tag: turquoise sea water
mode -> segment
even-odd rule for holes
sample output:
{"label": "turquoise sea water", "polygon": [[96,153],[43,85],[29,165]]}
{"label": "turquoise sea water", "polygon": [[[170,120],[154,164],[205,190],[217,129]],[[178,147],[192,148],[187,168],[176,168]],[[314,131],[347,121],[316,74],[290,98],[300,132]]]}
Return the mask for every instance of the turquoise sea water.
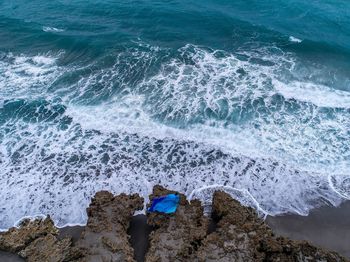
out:
{"label": "turquoise sea water", "polygon": [[209,203],[212,191],[219,188],[226,190],[245,204],[253,206],[265,214],[273,215],[290,212],[306,215],[312,208],[326,204],[336,205],[350,197],[350,2],[345,0],[272,0],[200,1],[170,0],[166,1],[58,0],[1,0],[0,5],[0,228],[8,228],[24,216],[51,214],[59,226],[86,222],[85,208],[96,191],[106,189],[115,192],[137,192],[147,197],[153,185],[162,184]]}

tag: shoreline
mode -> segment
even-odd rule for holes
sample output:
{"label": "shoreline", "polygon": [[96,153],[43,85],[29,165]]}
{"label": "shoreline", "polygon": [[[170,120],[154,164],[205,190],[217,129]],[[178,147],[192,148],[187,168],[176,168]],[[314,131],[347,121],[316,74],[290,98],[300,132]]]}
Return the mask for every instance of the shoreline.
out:
{"label": "shoreline", "polygon": [[329,206],[325,206],[311,210],[308,216],[303,216],[292,214],[288,214],[280,216],[267,216],[266,222],[276,234],[296,240],[305,240],[310,242],[315,245],[331,250],[333,250],[350,259],[350,200],[347,200],[337,207]]}
{"label": "shoreline", "polygon": [[[328,205],[323,206],[314,208],[310,210],[308,215],[305,216],[300,214],[294,213],[285,213],[279,214],[274,216],[266,214],[263,219],[266,221],[271,219],[272,218],[292,217],[299,217],[303,218],[308,217],[311,215],[309,214],[320,213],[324,212],[327,210],[332,212],[333,211],[345,208],[350,210],[350,199],[348,199],[343,196],[342,195],[343,201],[338,206]],[[44,219],[46,218],[48,214],[36,214],[38,215],[28,216],[24,216],[16,221],[11,227],[7,228],[0,228],[0,233],[6,232],[7,231],[11,228],[16,227],[14,228],[18,228],[22,221],[28,219],[32,221],[38,219]],[[54,222],[55,227],[60,230],[62,229],[78,227],[85,227],[87,223],[68,223],[61,226],[58,225]],[[139,210],[135,212],[134,216],[142,215],[146,215],[146,211],[144,210]],[[194,200],[196,198],[191,198],[191,194],[188,199],[190,200]],[[275,226],[274,222],[272,225]]]}
{"label": "shoreline", "polygon": [[[292,240],[305,240],[318,247],[337,252],[350,260],[350,251],[348,247],[350,246],[350,221],[346,218],[350,217],[350,201],[345,201],[339,207],[325,206],[312,210],[308,216],[304,216],[289,214],[274,217],[270,216],[266,218],[265,222],[272,230],[276,236],[286,237]],[[147,217],[143,215],[130,216],[130,225],[126,233],[130,236],[129,242],[134,251],[136,261],[144,261],[145,255],[150,245],[149,235],[153,228],[147,224]],[[69,226],[58,228],[58,232],[57,239],[62,240],[68,237],[72,239],[73,244],[77,243],[81,237],[82,233],[88,226]],[[17,262],[25,260],[16,255],[0,251],[0,261]],[[212,227],[216,229],[216,224]],[[211,226],[209,225],[209,232]],[[211,230],[213,232],[217,229]]]}
{"label": "shoreline", "polygon": [[[333,251],[335,251],[349,259],[350,259],[350,220],[345,219],[350,216],[350,200],[347,200],[337,207],[331,206],[325,206],[311,210],[308,216],[304,216],[296,214],[285,214],[278,216],[267,216],[265,221],[272,229],[276,235],[280,235],[295,240],[305,240],[317,246]],[[136,235],[139,236],[138,240],[131,240],[133,246],[136,251],[135,254],[136,258],[141,257],[141,254],[145,252],[145,247],[148,244],[144,242],[143,234],[146,230],[145,225],[146,216],[142,214],[140,215],[135,215],[132,222],[135,228],[141,228],[142,232],[131,232],[132,237]],[[61,227],[60,230],[60,235],[71,235],[74,241],[78,239],[85,226],[80,225]],[[341,237],[346,234],[347,238]],[[339,221],[343,222],[339,226]]]}

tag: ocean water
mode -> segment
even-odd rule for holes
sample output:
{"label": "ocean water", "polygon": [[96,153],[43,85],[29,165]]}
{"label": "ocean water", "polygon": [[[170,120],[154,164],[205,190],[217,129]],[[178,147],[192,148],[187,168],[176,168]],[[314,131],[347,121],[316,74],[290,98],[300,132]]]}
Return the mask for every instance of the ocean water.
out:
{"label": "ocean water", "polygon": [[198,198],[208,205],[213,190],[224,189],[245,204],[255,207],[262,214],[276,215],[289,212],[305,215],[313,208],[323,205],[337,205],[350,197],[350,2],[346,0],[268,0],[204,0],[200,1],[178,0],[126,0],[122,1],[102,0],[0,0],[0,228],[7,229],[23,217],[50,214],[58,226],[86,223],[85,209],[96,191],[104,189],[117,193],[137,192],[146,197],[157,183],[185,193],[191,198]]}

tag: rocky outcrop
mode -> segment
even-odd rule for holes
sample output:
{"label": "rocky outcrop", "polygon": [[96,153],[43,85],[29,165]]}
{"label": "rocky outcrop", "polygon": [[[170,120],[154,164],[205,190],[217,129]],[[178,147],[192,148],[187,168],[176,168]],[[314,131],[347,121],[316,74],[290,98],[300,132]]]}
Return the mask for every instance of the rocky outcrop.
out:
{"label": "rocky outcrop", "polygon": [[263,220],[259,219],[255,211],[250,208],[244,207],[237,201],[233,199],[227,194],[223,192],[217,191],[213,197],[213,216],[218,222],[216,231],[208,235],[202,242],[202,244],[191,261],[283,261],[287,262],[302,261],[326,261],[330,262],[347,261],[346,259],[336,253],[327,251],[321,248],[315,247],[304,241],[294,241],[281,237],[275,237],[273,233]]}
{"label": "rocky outcrop", "polygon": [[26,248],[19,252],[19,255],[24,258],[29,262],[48,261],[53,261],[57,262],[66,261],[82,261],[83,255],[78,248],[72,247],[72,242],[71,238],[66,238],[62,240],[58,240],[57,237],[51,234],[45,236],[37,239],[30,243]]}
{"label": "rocky outcrop", "polygon": [[[188,202],[184,196],[180,194],[181,200],[177,212],[173,215],[168,215],[157,213],[148,214],[148,223],[156,227],[150,237],[150,248],[146,256],[146,262],[163,261],[195,261],[199,262],[230,261],[281,261],[285,262],[304,261],[317,261],[338,262],[347,260],[338,254],[315,247],[306,242],[293,241],[282,237],[275,237],[271,229],[261,220],[253,209],[243,206],[237,201],[233,199],[225,192],[218,191],[213,195],[212,215],[217,224],[216,230],[211,233],[207,233],[208,220],[203,217],[203,211],[199,202],[195,201]],[[175,192],[156,186],[150,198]]]}
{"label": "rocky outcrop", "polygon": [[63,240],[58,238],[58,230],[49,216],[45,220],[39,219],[33,221],[27,220],[23,221],[19,228],[12,228],[8,231],[4,233],[0,233],[0,250],[16,253],[30,262],[43,262],[47,261],[54,262],[72,261],[77,262],[107,262],[111,261],[129,262],[134,261],[134,251],[129,242],[129,238],[127,231],[131,219],[135,211],[143,208],[143,199],[137,195],[129,195],[122,194],[114,197],[110,192],[103,191],[96,194],[87,210],[88,216],[88,221],[80,238],[74,246],[70,237],[65,237]]}
{"label": "rocky outcrop", "polygon": [[66,261],[77,261],[82,255],[77,248],[72,247],[72,242],[70,238],[66,238],[60,241],[57,237],[59,232],[49,216],[45,219],[38,219],[32,221],[28,219],[24,220],[18,228],[14,227],[4,233],[0,233],[0,250],[16,253],[30,262],[45,261],[55,262]]}
{"label": "rocky outcrop", "polygon": [[[199,200],[187,201],[183,194],[179,194],[180,198],[179,206],[174,214],[148,213],[147,223],[153,228],[149,238],[149,248],[145,258],[145,262],[179,261],[183,262],[238,261],[284,261],[288,262],[301,261],[313,261],[344,262],[349,261],[337,254],[311,245],[304,241],[294,241],[281,237],[276,237],[270,228],[259,218],[254,210],[243,206],[224,192],[218,191],[213,195],[212,214],[212,219],[217,222],[215,230],[208,231],[209,218],[203,216],[203,209]],[[87,211],[88,215],[88,222],[77,242],[73,245],[71,237],[59,238],[57,229],[50,218],[34,220],[24,220],[19,228],[12,228],[6,232],[0,233],[0,250],[16,253],[30,262],[61,262],[65,261],[78,262],[90,262],[134,261],[134,252],[129,240],[128,230],[132,216],[136,210],[143,208],[143,199],[137,195],[127,195],[123,194],[115,196],[108,192],[104,191],[96,193]],[[150,199],[172,193],[178,193],[155,185]]]}
{"label": "rocky outcrop", "polygon": [[39,219],[32,221],[28,219],[23,220],[21,224],[20,224],[18,228],[15,227],[11,228],[6,232],[0,234],[0,249],[6,251],[15,253],[23,249],[30,243],[38,238],[45,236],[48,234],[57,235],[58,231],[50,217],[48,216],[45,220]]}
{"label": "rocky outcrop", "polygon": [[259,243],[259,239],[268,239],[274,236],[271,231],[263,221],[259,219],[255,211],[250,208],[244,207],[239,204],[239,202],[233,199],[228,194],[218,191],[214,193],[212,209],[214,220],[218,221],[216,230],[204,239],[193,261],[263,261],[264,255],[258,251]]}
{"label": "rocky outcrop", "polygon": [[[199,200],[188,202],[183,194],[180,194],[180,201],[176,213],[170,215],[159,213],[150,213],[148,216],[148,224],[154,227],[154,231],[150,235],[150,247],[147,253],[145,261],[149,262],[164,261],[189,261],[190,257],[196,252],[201,240],[206,236],[208,225],[208,218],[203,216],[203,209]],[[157,197],[176,192],[168,190],[160,186],[154,186],[153,193],[150,197],[150,200]]]}
{"label": "rocky outcrop", "polygon": [[96,193],[96,194],[87,210],[88,216],[88,221],[80,239],[77,244],[85,254],[84,261],[98,262],[113,261],[128,262],[134,261],[134,251],[130,245],[127,230],[132,217],[135,211],[143,208],[143,198],[136,194],[130,195],[123,194],[116,196],[106,191]]}

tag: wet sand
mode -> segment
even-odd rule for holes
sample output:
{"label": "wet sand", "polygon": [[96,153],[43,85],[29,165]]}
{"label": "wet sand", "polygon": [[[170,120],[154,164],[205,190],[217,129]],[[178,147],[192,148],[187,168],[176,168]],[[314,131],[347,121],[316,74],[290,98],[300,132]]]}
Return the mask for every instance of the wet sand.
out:
{"label": "wet sand", "polygon": [[6,252],[0,251],[0,261],[3,262],[21,262],[26,261],[17,255]]}
{"label": "wet sand", "polygon": [[[350,200],[337,207],[324,207],[316,209],[310,212],[309,216],[290,215],[286,215],[274,217],[268,217],[266,221],[276,234],[288,237],[294,240],[308,240],[313,244],[327,249],[335,251],[350,259]],[[137,261],[141,261],[145,254],[148,246],[147,237],[151,229],[146,223],[146,217],[142,215],[138,215],[133,218],[129,232],[131,236],[131,243],[135,250],[135,257]],[[84,227],[78,226],[73,227],[67,227],[60,229],[60,237],[68,236],[72,236],[74,243],[78,239]],[[18,262],[24,260],[15,255],[4,252],[0,252],[0,261],[9,262]]]}
{"label": "wet sand", "polygon": [[327,249],[335,251],[344,256],[350,259],[350,200],[337,207],[324,207],[312,210],[308,216],[288,215],[272,217],[268,217],[266,221],[276,234],[288,237],[294,240],[307,240],[313,244]]}

